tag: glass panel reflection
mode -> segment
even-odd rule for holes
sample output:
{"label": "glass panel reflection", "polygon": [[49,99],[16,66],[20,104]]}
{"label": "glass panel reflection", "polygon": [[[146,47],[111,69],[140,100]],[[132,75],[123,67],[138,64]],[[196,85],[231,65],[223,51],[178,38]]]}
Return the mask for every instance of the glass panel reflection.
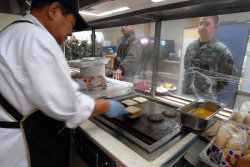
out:
{"label": "glass panel reflection", "polygon": [[[218,101],[224,104],[228,107],[232,108],[234,104],[236,95],[240,81],[247,46],[250,27],[247,21],[250,17],[249,13],[234,14],[217,16],[212,16],[197,18],[169,21],[164,22],[162,28],[162,34],[161,39],[174,41],[175,54],[177,58],[175,62],[170,62],[168,58],[159,62],[160,65],[159,76],[167,75],[164,77],[160,77],[158,81],[158,89],[159,93],[165,92],[192,99],[208,99]],[[244,20],[242,20],[242,15],[244,15]],[[241,81],[246,80],[241,77]]]}
{"label": "glass panel reflection", "polygon": [[133,82],[136,90],[146,92],[150,92],[150,89],[152,77],[153,46],[154,42],[154,23],[147,23],[149,24],[131,25],[97,30],[97,32],[102,32],[104,35],[104,40],[102,44],[101,42],[102,48],[101,55],[109,59],[109,62],[106,66],[106,76],[119,80],[121,80],[129,82]]}
{"label": "glass panel reflection", "polygon": [[[222,103],[228,107],[233,108],[237,91],[250,92],[250,75],[249,60],[250,46],[249,42],[250,22],[250,12],[239,13],[215,16],[166,21],[162,21],[162,29],[160,47],[160,53],[157,86],[157,95],[164,95],[169,94],[183,98],[194,99],[211,99]],[[106,66],[106,76],[123,81],[133,82],[136,90],[146,92],[150,92],[152,79],[152,68],[155,57],[154,52],[155,23],[148,23],[147,24],[131,25],[120,27],[116,27],[96,30],[96,48],[95,57],[104,57],[109,60]],[[74,55],[69,58],[74,60],[76,56],[87,57],[91,56],[91,32],[84,32],[74,33],[70,40],[74,45],[70,49],[66,47],[66,55]],[[73,54],[71,49],[77,48],[82,45],[84,50],[78,49]]]}

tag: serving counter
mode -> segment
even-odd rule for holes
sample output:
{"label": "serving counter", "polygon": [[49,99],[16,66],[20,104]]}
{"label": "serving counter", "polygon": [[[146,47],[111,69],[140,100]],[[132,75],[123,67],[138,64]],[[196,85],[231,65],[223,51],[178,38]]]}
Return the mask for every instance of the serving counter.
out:
{"label": "serving counter", "polygon": [[[153,153],[155,154],[153,159],[147,159],[136,145],[135,143],[131,143],[123,136],[118,133],[113,132],[106,129],[101,126],[94,121],[89,120],[82,124],[80,127],[83,133],[101,150],[114,162],[113,165],[115,166],[142,167],[146,167],[171,166],[175,164],[182,159],[187,152],[189,152],[189,157],[197,156],[193,159],[198,159],[198,154],[194,156],[191,150],[196,150],[197,152],[196,145],[197,141],[200,139],[199,135],[195,132],[189,131],[178,140],[173,139],[172,144],[165,149],[163,144],[160,148]],[[183,106],[185,102],[178,99],[176,101],[171,97],[156,97],[160,100],[164,100],[168,103],[179,107]],[[223,117],[220,112],[217,116],[220,117]],[[225,119],[226,117],[222,110],[222,114],[224,115]],[[106,164],[103,161],[102,164]]]}
{"label": "serving counter", "polygon": [[182,150],[195,139],[197,138],[197,135],[191,133],[174,145],[167,151],[153,161],[149,161],[145,159],[129,147],[122,143],[119,138],[116,138],[111,135],[105,131],[101,128],[97,126],[92,122],[88,121],[81,125],[81,129],[88,135],[91,140],[95,143],[102,149],[111,157],[116,161],[117,166],[138,167],[154,167],[161,166],[165,163],[173,158]]}

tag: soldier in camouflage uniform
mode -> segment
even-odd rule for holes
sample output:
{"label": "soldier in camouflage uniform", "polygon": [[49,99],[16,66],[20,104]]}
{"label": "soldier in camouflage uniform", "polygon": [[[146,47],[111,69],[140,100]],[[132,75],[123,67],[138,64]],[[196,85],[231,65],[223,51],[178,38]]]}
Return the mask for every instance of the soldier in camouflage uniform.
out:
{"label": "soldier in camouflage uniform", "polygon": [[132,26],[122,26],[121,30],[124,36],[122,38],[118,48],[117,55],[115,63],[115,67],[116,71],[115,70],[114,78],[119,80],[123,79],[127,81],[131,81],[138,71],[139,69],[140,64],[139,62],[141,58],[142,48],[141,44],[140,44],[139,40],[137,40],[135,36],[134,27]]}
{"label": "soldier in camouflage uniform", "polygon": [[218,16],[210,16],[208,17],[204,17],[200,19],[200,23],[198,29],[200,37],[199,39],[193,42],[188,46],[184,60],[184,68],[185,70],[183,86],[183,93],[190,94],[194,94],[195,96],[216,100],[216,92],[220,91],[224,86],[226,84],[225,80],[225,76],[235,73],[233,60],[232,58],[232,54],[228,48],[221,42],[215,39],[215,35],[218,25],[219,20]]}

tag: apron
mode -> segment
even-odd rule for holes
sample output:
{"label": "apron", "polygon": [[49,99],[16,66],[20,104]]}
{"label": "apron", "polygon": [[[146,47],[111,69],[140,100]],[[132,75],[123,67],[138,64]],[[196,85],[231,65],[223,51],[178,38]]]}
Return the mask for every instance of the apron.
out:
{"label": "apron", "polygon": [[[73,131],[65,127],[65,123],[51,118],[47,116],[38,110],[25,117],[18,112],[18,110],[14,107],[0,94],[0,104],[5,110],[8,114],[15,118],[16,122],[8,122],[0,121],[0,128],[5,128],[9,129],[14,128],[21,128],[24,138],[26,142],[26,146],[29,154],[28,160],[31,167],[69,167],[71,162],[70,161],[71,147],[73,140]],[[23,22],[34,24],[32,22],[25,20],[17,21],[10,25]]]}
{"label": "apron", "polygon": [[31,167],[69,167],[71,162],[70,161],[71,145],[73,141],[72,136],[72,132],[70,129],[66,128],[64,122],[58,121],[51,118],[45,115],[40,111],[38,110],[26,117],[24,117],[3,97],[0,93],[0,104],[11,116],[17,120],[17,122],[6,122],[0,121],[0,127],[9,129],[14,128],[21,128],[24,138],[26,142],[26,146],[29,154],[29,158],[28,160]]}

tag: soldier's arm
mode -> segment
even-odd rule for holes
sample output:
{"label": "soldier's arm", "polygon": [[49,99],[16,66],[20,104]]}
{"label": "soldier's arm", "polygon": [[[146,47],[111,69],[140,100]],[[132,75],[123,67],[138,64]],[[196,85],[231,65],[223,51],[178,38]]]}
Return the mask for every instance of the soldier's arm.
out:
{"label": "soldier's arm", "polygon": [[117,51],[117,56],[116,54],[114,65],[115,67],[113,68],[118,69],[119,67],[119,69],[123,67],[120,67],[121,65],[122,60],[121,59],[123,53],[122,52],[123,48],[122,48],[121,44],[123,40],[123,38],[121,38],[118,43],[119,43]]}
{"label": "soldier's arm", "polygon": [[142,51],[142,47],[138,44],[140,43],[135,42],[133,43],[132,43],[130,47],[128,49],[128,53],[127,57],[123,60],[121,64],[123,72],[126,73],[129,69],[129,65],[131,65],[135,63],[139,63],[139,61],[141,57]]}
{"label": "soldier's arm", "polygon": [[185,54],[184,59],[184,67],[185,71],[189,69],[191,65],[191,52],[190,54],[191,50],[190,47],[188,47]]}
{"label": "soldier's arm", "polygon": [[226,49],[222,57],[221,63],[222,63],[220,67],[221,67],[220,72],[228,75],[236,75],[237,73],[235,66],[234,68],[234,63],[231,51],[228,49]]}
{"label": "soldier's arm", "polygon": [[192,75],[188,72],[190,67],[191,67],[191,50],[189,45],[188,47],[185,54],[184,59],[184,76],[183,76],[184,78],[182,88],[182,92],[185,93],[192,93],[188,91],[191,89],[189,89],[191,82],[191,80],[190,75]]}

